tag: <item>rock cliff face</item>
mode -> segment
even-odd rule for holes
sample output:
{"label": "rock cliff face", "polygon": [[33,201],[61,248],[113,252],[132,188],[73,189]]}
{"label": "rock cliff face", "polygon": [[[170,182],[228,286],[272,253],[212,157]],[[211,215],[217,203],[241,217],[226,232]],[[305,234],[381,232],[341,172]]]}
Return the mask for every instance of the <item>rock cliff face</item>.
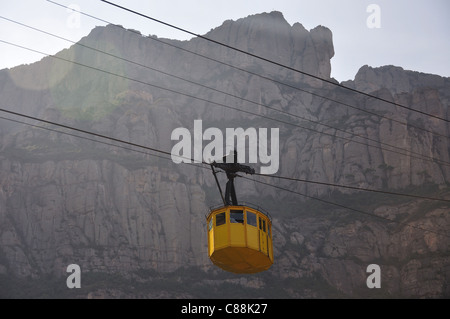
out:
{"label": "rock cliff face", "polygon": [[[0,119],[0,295],[4,297],[31,296],[61,296],[85,298],[163,297],[429,297],[449,297],[450,256],[449,251],[450,208],[447,202],[416,199],[327,187],[323,185],[264,179],[276,186],[286,188],[298,194],[243,179],[236,181],[240,199],[254,201],[270,210],[273,220],[275,263],[268,272],[251,276],[232,275],[215,268],[208,259],[205,215],[220,199],[210,169],[174,163],[169,159],[152,156],[153,152],[15,117],[4,115],[8,118],[46,127],[40,128]],[[450,199],[449,125],[444,121],[362,96],[196,38],[183,42],[144,36],[118,26],[97,27],[78,44],[57,54],[58,59],[47,57],[36,63],[0,71],[0,107],[169,152],[175,143],[169,138],[174,128],[185,127],[192,132],[194,120],[203,119],[203,127],[280,128],[280,167],[278,175],[314,181],[401,192]],[[278,11],[226,22],[204,36],[329,80],[334,52],[331,31],[323,26],[308,31],[299,23],[290,26]],[[450,79],[389,66],[378,68],[363,66],[353,80],[342,84],[449,120]],[[82,289],[70,290],[65,285],[66,267],[74,263],[80,265],[82,272]],[[381,265],[382,289],[367,289],[367,267],[371,264]]]}

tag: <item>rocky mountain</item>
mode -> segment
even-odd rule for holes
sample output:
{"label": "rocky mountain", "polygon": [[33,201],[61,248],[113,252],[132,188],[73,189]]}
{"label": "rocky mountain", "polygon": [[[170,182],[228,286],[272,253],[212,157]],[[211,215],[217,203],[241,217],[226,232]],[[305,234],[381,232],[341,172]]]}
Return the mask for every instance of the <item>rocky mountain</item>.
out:
{"label": "rocky mountain", "polygon": [[[354,190],[266,177],[236,180],[239,199],[257,203],[272,215],[275,263],[268,271],[255,275],[234,275],[218,269],[208,260],[205,214],[221,200],[209,167],[173,163],[171,159],[156,152],[3,113],[0,128],[0,296],[7,298],[27,297],[110,298],[223,298],[324,298],[333,297],[378,298],[442,298],[450,296],[449,202]],[[35,63],[0,71],[1,108],[141,145],[169,152],[175,143],[170,137],[174,128],[183,127],[193,132],[194,120],[201,119],[204,128],[279,128],[279,176],[450,200],[450,130],[448,122],[436,118],[449,119],[450,78],[404,70],[394,66],[375,68],[363,66],[353,79],[341,84],[435,116],[431,117],[365,96],[197,38],[184,42],[149,36],[115,25],[96,28],[78,44]],[[322,25],[308,31],[299,22],[291,26],[278,11],[225,22],[204,36],[336,83],[330,76],[334,52],[331,31]],[[66,288],[67,268],[71,263],[81,266],[83,284],[79,290]],[[369,289],[366,284],[370,263],[381,267],[381,289]],[[279,188],[257,182],[267,182]]]}

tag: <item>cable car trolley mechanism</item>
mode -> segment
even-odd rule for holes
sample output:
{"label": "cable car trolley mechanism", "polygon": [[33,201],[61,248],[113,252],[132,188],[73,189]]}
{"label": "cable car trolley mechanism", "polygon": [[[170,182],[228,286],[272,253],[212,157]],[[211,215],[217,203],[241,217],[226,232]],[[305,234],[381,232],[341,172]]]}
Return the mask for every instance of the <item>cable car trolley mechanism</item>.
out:
{"label": "cable car trolley mechanism", "polygon": [[[234,178],[238,176],[237,173],[242,172],[248,174],[254,174],[255,170],[248,166],[237,163],[237,153],[234,151],[234,162],[230,163],[225,162],[226,157],[224,157],[224,163],[219,163],[213,162],[210,165],[222,198],[223,205],[211,209],[207,217],[208,233],[208,254],[213,264],[227,271],[235,273],[256,273],[264,271],[270,268],[273,263],[273,251],[271,221],[269,214],[263,212],[258,208],[252,207],[247,204],[238,205],[234,183]],[[215,168],[221,169],[225,172],[228,179],[224,198],[217,176],[217,172]]]}

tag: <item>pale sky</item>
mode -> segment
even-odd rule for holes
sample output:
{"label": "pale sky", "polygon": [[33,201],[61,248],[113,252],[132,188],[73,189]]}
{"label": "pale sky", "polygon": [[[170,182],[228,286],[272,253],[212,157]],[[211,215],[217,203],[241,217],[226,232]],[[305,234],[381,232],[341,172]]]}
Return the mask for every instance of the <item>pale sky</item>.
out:
{"label": "pale sky", "polygon": [[[150,0],[110,0],[110,1],[199,34],[205,34],[211,29],[219,26],[226,20],[234,20],[262,12],[280,11],[291,25],[299,21],[308,30],[320,25],[327,27],[332,31],[335,55],[331,61],[333,77],[340,81],[353,79],[359,68],[364,65],[376,67],[386,65],[400,66],[406,69],[450,77],[450,35],[450,1],[446,0],[271,0],[231,0],[223,1],[199,0]],[[45,0],[0,0],[0,40],[11,42],[50,54],[54,54],[72,44],[37,32],[3,19],[7,18],[76,41],[85,36],[96,26],[106,24],[74,12]],[[192,36],[124,11],[97,0],[51,0],[66,6],[71,6],[93,16],[140,31],[144,35],[156,35],[160,37],[186,40]],[[31,63],[39,60],[44,56],[26,51],[0,42],[0,69]],[[378,14],[373,8],[372,3],[380,10]]]}

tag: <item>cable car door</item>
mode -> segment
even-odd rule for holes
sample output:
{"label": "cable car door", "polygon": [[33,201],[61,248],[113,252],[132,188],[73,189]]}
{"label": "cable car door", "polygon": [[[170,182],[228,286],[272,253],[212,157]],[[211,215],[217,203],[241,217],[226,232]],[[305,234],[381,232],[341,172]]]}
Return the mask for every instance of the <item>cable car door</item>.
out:
{"label": "cable car door", "polygon": [[266,221],[260,217],[259,218],[259,231],[260,247],[260,251],[266,254],[268,253],[267,236],[266,227]]}

